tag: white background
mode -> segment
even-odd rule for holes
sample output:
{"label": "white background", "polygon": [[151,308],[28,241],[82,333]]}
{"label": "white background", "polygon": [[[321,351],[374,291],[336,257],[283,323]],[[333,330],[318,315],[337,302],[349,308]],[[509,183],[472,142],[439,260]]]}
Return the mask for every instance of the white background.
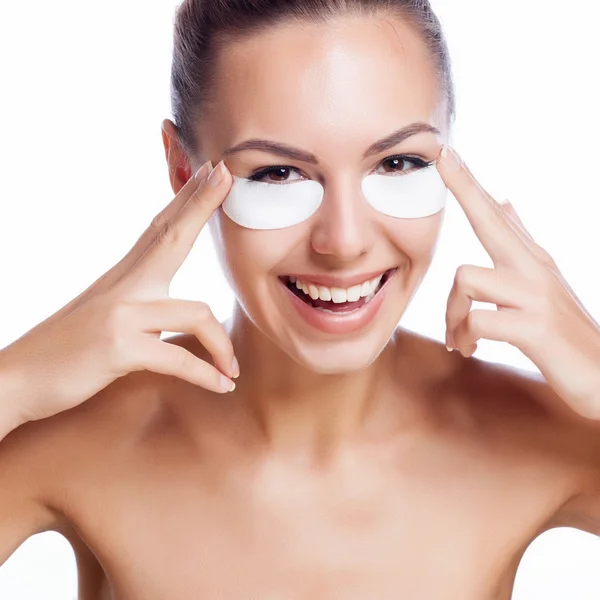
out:
{"label": "white background", "polygon": [[[69,301],[121,258],[153,217],[172,198],[160,135],[160,120],[170,116],[169,82],[174,1],[110,0],[91,3],[69,0],[3,0],[0,6],[0,106],[1,110],[0,183],[0,348],[5,346]],[[445,27],[454,63],[458,109],[454,143],[477,177],[499,199],[509,197],[536,240],[553,255],[567,279],[596,320],[600,317],[600,285],[596,261],[600,248],[597,226],[600,198],[597,177],[600,156],[599,83],[597,38],[600,8],[596,0],[582,0],[571,7],[560,0],[506,0],[498,2],[475,0],[438,0],[433,3]],[[600,538],[573,529],[561,528],[543,534],[529,547],[518,571],[515,600],[589,600],[600,597]],[[455,200],[451,198],[436,258],[427,277],[402,321],[402,325],[443,341],[445,303],[456,268],[461,262],[492,266]],[[66,540],[55,533],[43,533],[27,540],[0,570],[0,598],[62,600],[76,596],[75,558]],[[171,295],[209,302],[219,320],[228,317],[233,299],[216,262],[209,234],[203,231],[191,255],[172,282]],[[477,357],[530,369],[536,369],[516,348],[493,342],[481,342]],[[432,548],[432,552],[452,552],[452,548]]]}

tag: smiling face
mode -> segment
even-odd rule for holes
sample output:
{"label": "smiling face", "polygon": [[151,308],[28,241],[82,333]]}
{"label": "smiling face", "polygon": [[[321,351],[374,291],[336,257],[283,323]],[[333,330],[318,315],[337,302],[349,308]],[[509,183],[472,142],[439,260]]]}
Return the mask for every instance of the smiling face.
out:
{"label": "smiling face", "polygon": [[[366,202],[361,183],[370,174],[399,178],[435,159],[448,134],[447,110],[430,55],[416,31],[398,19],[345,17],[326,25],[284,25],[227,46],[220,55],[214,109],[198,126],[198,139],[204,158],[223,157],[234,177],[249,178],[262,171],[261,182],[275,186],[302,186],[307,179],[320,184],[324,191],[320,207],[308,219],[282,229],[257,230],[240,226],[219,209],[211,221],[221,263],[245,314],[263,334],[299,363],[318,373],[343,373],[367,367],[384,348],[431,263],[445,211],[424,218],[402,219],[384,214]],[[303,152],[297,155],[268,152],[257,148],[224,153],[228,149],[259,137]],[[374,143],[405,127],[404,139],[383,147]],[[351,300],[347,305],[327,300],[331,293],[334,300]],[[340,290],[330,288],[350,288],[344,297]],[[264,174],[265,167],[278,167]],[[385,273],[382,286],[378,276]],[[308,294],[297,288],[303,284]]]}

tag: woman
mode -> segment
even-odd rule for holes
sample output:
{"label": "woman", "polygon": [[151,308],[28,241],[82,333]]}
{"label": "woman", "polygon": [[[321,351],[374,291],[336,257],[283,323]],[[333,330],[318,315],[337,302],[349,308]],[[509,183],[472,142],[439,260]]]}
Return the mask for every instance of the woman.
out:
{"label": "woman", "polygon": [[[448,144],[454,107],[449,62],[441,31],[428,3],[419,0],[184,2],[178,13],[173,73],[174,123],[165,120],[163,138],[175,197],[124,259],[74,301],[1,352],[0,563],[33,533],[50,530],[62,532],[73,545],[78,560],[80,599],[311,598],[509,599],[520,558],[531,541],[544,531],[563,524],[600,534],[600,331],[560,275],[551,258],[529,236],[511,207],[502,207],[482,189]],[[444,213],[435,176],[452,191],[494,263],[494,269],[460,267],[449,297],[447,320],[449,352],[434,341],[396,327],[430,265]],[[222,264],[238,299],[231,319],[220,325],[204,304],[169,299],[168,285],[206,222],[213,228]],[[521,349],[540,369],[546,380],[471,358],[479,338],[507,341]],[[498,311],[469,311],[472,299],[497,304]],[[161,342],[160,331],[180,331],[184,334]],[[386,188],[404,192],[386,197]],[[434,198],[432,212],[422,207]]]}

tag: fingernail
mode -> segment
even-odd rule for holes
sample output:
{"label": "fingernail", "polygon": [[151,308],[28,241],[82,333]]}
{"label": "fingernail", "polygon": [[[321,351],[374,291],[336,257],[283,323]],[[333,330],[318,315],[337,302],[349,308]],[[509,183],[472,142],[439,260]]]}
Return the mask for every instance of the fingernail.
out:
{"label": "fingernail", "polygon": [[435,162],[436,166],[443,158],[444,151],[445,149],[445,145],[442,145],[440,150],[434,162]]}
{"label": "fingernail", "polygon": [[459,171],[462,165],[462,160],[455,151],[451,148],[444,146],[441,156],[450,171]]}
{"label": "fingernail", "polygon": [[212,187],[218,187],[224,177],[224,165],[223,161],[220,161],[210,174],[208,180],[208,184]]}
{"label": "fingernail", "polygon": [[220,382],[223,389],[227,392],[232,392],[235,388],[236,386],[234,382],[222,374]]}
{"label": "fingernail", "polygon": [[445,338],[446,338],[445,342],[448,352],[452,352],[453,350],[453,346],[452,348],[453,341],[449,333],[447,331],[446,334]]}
{"label": "fingernail", "polygon": [[240,370],[239,363],[236,357],[234,356],[232,364],[232,368],[233,376],[234,378],[238,378],[240,374]]}
{"label": "fingernail", "polygon": [[207,161],[197,172],[195,177],[198,182],[200,182],[204,180],[210,171],[212,167],[211,161]]}

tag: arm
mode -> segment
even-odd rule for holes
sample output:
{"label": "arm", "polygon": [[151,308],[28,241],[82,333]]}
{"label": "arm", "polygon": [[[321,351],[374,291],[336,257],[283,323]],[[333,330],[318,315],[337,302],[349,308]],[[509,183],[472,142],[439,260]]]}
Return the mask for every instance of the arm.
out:
{"label": "arm", "polygon": [[569,527],[600,536],[600,422],[582,417],[568,409],[551,387],[538,374],[529,374],[528,381],[536,381],[533,391],[537,400],[555,416],[555,425],[549,433],[549,445],[555,449],[561,447],[562,471],[566,470],[574,476],[566,477],[570,483],[570,492],[567,499],[554,516],[551,523],[552,527]]}
{"label": "arm", "polygon": [[0,443],[12,431],[21,425],[24,421],[19,415],[17,404],[18,390],[23,388],[22,379],[19,372],[9,367],[0,357]]}
{"label": "arm", "polygon": [[38,431],[38,424],[29,423],[8,434],[0,443],[0,566],[4,563],[25,540],[35,534],[50,530],[56,530],[63,521],[62,515],[50,507],[45,501],[53,475],[53,470],[48,468],[48,464],[52,459],[52,452],[49,457],[47,435],[42,431]]}
{"label": "arm", "polygon": [[0,355],[0,566],[4,563],[25,540],[35,534],[50,530],[58,529],[63,520],[60,514],[44,503],[45,494],[44,490],[48,489],[48,447],[51,442],[45,432],[46,427],[31,422],[25,425],[26,421],[19,412],[18,403],[22,396],[21,390],[26,389],[25,374],[11,366]]}
{"label": "arm", "polygon": [[595,535],[600,536],[600,422],[593,422],[586,427],[581,427],[579,439],[574,440],[574,445],[576,450],[575,455],[581,457],[579,461],[583,464],[582,475],[578,480],[578,484],[572,496],[561,508],[557,517],[557,525],[575,528]]}

